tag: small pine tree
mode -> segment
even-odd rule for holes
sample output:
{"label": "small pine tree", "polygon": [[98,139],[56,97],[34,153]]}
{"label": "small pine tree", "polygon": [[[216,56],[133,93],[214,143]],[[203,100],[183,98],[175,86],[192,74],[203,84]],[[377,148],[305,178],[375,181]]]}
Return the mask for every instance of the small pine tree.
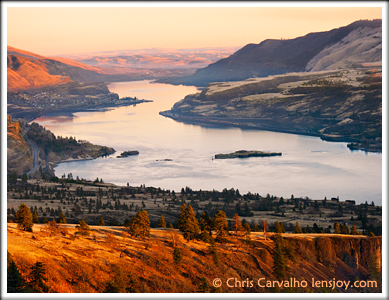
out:
{"label": "small pine tree", "polygon": [[61,212],[59,216],[59,223],[62,224],[67,224],[67,221],[65,215]]}
{"label": "small pine tree", "polygon": [[216,266],[220,265],[219,264],[219,257],[216,244],[213,238],[211,236],[210,241],[209,249],[210,253],[211,254],[213,255],[213,260]]}
{"label": "small pine tree", "polygon": [[269,230],[269,227],[266,221],[264,219],[261,224],[263,229],[263,232],[265,240],[266,240],[266,234]]}
{"label": "small pine tree", "polygon": [[130,224],[129,229],[131,236],[140,237],[142,240],[146,237],[150,237],[150,224],[149,217],[147,211],[139,211],[135,217],[132,217],[132,220]]}
{"label": "small pine tree", "polygon": [[227,218],[225,212],[219,210],[217,214],[214,217],[214,226],[216,233],[216,240],[221,243],[225,242],[228,235],[228,227]]}
{"label": "small pine tree", "polygon": [[23,230],[32,232],[32,229],[33,225],[31,212],[29,208],[23,203],[19,206],[19,210],[16,213],[15,220],[18,224],[18,227]]}
{"label": "small pine tree", "polygon": [[47,224],[48,222],[47,218],[45,217],[43,221],[43,224]]}
{"label": "small pine tree", "polygon": [[349,234],[350,232],[348,226],[346,224],[342,224],[341,227],[341,233],[344,234]]}
{"label": "small pine tree", "polygon": [[285,233],[285,229],[283,225],[279,222],[277,221],[275,224],[275,232],[278,233]]}
{"label": "small pine tree", "polygon": [[351,229],[351,234],[354,235],[358,235],[358,233],[357,229],[355,225],[353,225]]}
{"label": "small pine tree", "polygon": [[39,219],[37,213],[36,209],[35,211],[34,209],[32,217],[32,222],[36,224],[39,223]]}
{"label": "small pine tree", "polygon": [[166,228],[166,223],[164,219],[164,217],[162,214],[161,216],[158,223],[158,227],[161,228]]}
{"label": "small pine tree", "polygon": [[104,220],[102,216],[99,220],[98,225],[99,226],[105,226]]}
{"label": "small pine tree", "polygon": [[181,264],[183,258],[182,255],[181,250],[177,247],[175,247],[174,250],[173,255],[173,259],[176,264],[179,265]]}
{"label": "small pine tree", "polygon": [[232,218],[233,218],[233,230],[235,231],[235,235],[237,238],[242,235],[243,228],[242,223],[238,214],[236,213],[235,213]]}
{"label": "small pine tree", "polygon": [[286,260],[283,249],[282,242],[282,238],[281,236],[277,234],[275,238],[276,247],[274,248],[273,259],[273,275],[279,280],[284,280],[286,276]]}
{"label": "small pine tree", "polygon": [[77,234],[87,236],[91,235],[90,234],[90,228],[86,222],[85,222],[83,218],[82,220],[79,221],[79,225],[78,225],[75,227],[79,230],[75,233]]}
{"label": "small pine tree", "polygon": [[45,266],[42,262],[37,262],[36,264],[31,267],[30,278],[31,279],[29,283],[32,289],[37,292],[42,293],[46,293],[49,291],[49,287],[47,286],[45,282],[47,279],[44,275],[46,271]]}
{"label": "small pine tree", "polygon": [[301,229],[298,221],[296,221],[296,223],[294,233],[299,234],[303,233],[302,232],[302,230]]}
{"label": "small pine tree", "polygon": [[183,232],[184,236],[187,240],[188,242],[193,239],[197,237],[199,233],[199,225],[194,213],[193,209],[191,205],[186,206],[184,203],[180,208],[181,211],[179,216],[178,223],[178,227],[181,232]]}
{"label": "small pine tree", "polygon": [[30,292],[27,287],[27,285],[25,281],[21,275],[18,269],[9,252],[7,252],[7,292],[10,293],[25,293]]}
{"label": "small pine tree", "polygon": [[169,226],[170,229],[174,229],[174,227],[172,223],[170,223]]}
{"label": "small pine tree", "polygon": [[253,228],[253,232],[259,232],[260,230],[260,229],[257,223],[255,221]]}
{"label": "small pine tree", "polygon": [[340,234],[341,232],[340,226],[338,222],[335,222],[334,226],[334,230],[335,234]]}

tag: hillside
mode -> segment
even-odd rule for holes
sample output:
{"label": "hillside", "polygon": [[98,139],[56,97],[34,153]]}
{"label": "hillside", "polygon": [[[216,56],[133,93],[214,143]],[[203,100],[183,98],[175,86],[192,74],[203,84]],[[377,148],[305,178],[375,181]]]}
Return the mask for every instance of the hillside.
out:
{"label": "hillside", "polygon": [[352,67],[356,64],[371,62],[382,62],[382,20],[378,19],[372,21],[360,20],[346,26],[324,32],[310,33],[304,36],[292,39],[279,40],[269,39],[257,44],[248,44],[227,58],[218,61],[202,69],[197,70],[195,74],[186,77],[165,79],[166,83],[193,85],[205,87],[210,82],[230,81],[237,81],[255,77],[265,77],[271,75],[295,72],[314,71]]}
{"label": "hillside", "polygon": [[[359,292],[380,292],[382,284],[380,278],[382,247],[382,237],[369,238],[364,236],[284,234],[280,246],[286,254],[287,278],[293,278],[297,281],[307,281],[307,288],[295,287],[290,288],[264,287],[257,286],[258,279],[265,278],[259,283],[264,286],[266,281],[277,280],[272,271],[277,249],[275,248],[274,235],[270,233],[265,241],[261,233],[251,233],[249,242],[231,236],[228,243],[217,244],[212,248],[209,243],[201,241],[186,241],[180,232],[174,229],[152,229],[150,238],[143,240],[136,239],[130,236],[123,227],[91,226],[91,235],[87,237],[76,237],[74,225],[59,225],[62,232],[50,230],[48,225],[35,224],[32,233],[18,230],[16,224],[7,224],[7,249],[9,253],[9,262],[14,261],[22,276],[27,278],[33,265],[39,262],[43,263],[49,293],[57,293],[150,292],[154,293],[179,292],[260,292],[338,292],[342,293]],[[350,281],[347,290],[344,285],[335,289],[321,287],[321,281]],[[360,288],[352,287],[356,280],[368,280],[377,282],[377,288]],[[240,282],[253,281],[253,286],[227,286],[227,278],[234,278],[228,283],[235,285],[235,279]],[[182,262],[178,263],[173,260],[173,252],[176,246],[181,250]],[[219,277],[222,281],[222,288],[214,288],[213,281]],[[318,286],[312,287],[312,279],[320,282]]]}
{"label": "hillside", "polygon": [[13,120],[10,115],[7,118],[7,172],[10,173],[15,172],[20,175],[32,169],[33,165],[33,155],[32,150],[30,146],[22,133],[25,133],[25,129],[24,125],[20,130],[20,123]]}
{"label": "hillside", "polygon": [[57,137],[50,131],[35,123],[28,125],[25,121],[21,119],[16,122],[12,121],[10,114],[7,120],[7,173],[10,174],[14,173],[19,176],[33,169],[34,157],[33,151],[36,152],[36,158],[38,161],[34,164],[40,166],[29,176],[36,176],[40,177],[49,175],[54,176],[53,168],[57,162],[79,159],[92,159],[100,156],[112,154],[116,151],[113,148],[91,144],[89,141],[78,141],[73,137]]}
{"label": "hillside", "polygon": [[348,70],[291,73],[260,78],[254,78],[243,81],[213,83],[200,93],[189,95],[177,103],[168,111],[160,112],[161,115],[183,122],[221,126],[231,126],[319,136],[323,139],[333,141],[354,142],[350,145],[350,149],[362,149],[368,151],[381,151],[382,137],[382,77],[381,70],[370,67],[362,67]]}

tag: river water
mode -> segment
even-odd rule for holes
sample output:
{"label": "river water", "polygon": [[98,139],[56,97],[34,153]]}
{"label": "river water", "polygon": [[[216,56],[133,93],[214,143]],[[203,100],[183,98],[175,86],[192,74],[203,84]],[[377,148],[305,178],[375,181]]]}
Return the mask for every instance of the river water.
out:
{"label": "river water", "polygon": [[[244,193],[248,192],[287,197],[309,197],[313,199],[320,199],[340,196],[340,200],[354,199],[359,203],[367,201],[382,204],[382,154],[357,151],[351,152],[344,143],[327,142],[314,137],[255,130],[244,130],[236,128],[210,128],[177,122],[159,115],[160,111],[166,110],[186,95],[197,92],[196,87],[178,86],[155,83],[149,81],[115,82],[109,85],[110,91],[118,93],[120,97],[131,96],[155,101],[134,106],[114,108],[106,111],[86,112],[79,112],[69,115],[40,117],[36,121],[57,135],[72,136],[98,144],[113,147],[118,152],[109,157],[92,160],[60,163],[55,170],[57,176],[70,173],[79,177],[93,180],[97,177],[119,185],[129,184],[135,186],[143,184],[178,191],[183,187],[206,190],[229,188],[235,188]],[[282,156],[271,157],[221,160],[212,160],[213,156],[218,153],[229,153],[237,150],[256,150],[282,152]],[[138,150],[141,154],[124,158],[115,158],[124,150]]]}

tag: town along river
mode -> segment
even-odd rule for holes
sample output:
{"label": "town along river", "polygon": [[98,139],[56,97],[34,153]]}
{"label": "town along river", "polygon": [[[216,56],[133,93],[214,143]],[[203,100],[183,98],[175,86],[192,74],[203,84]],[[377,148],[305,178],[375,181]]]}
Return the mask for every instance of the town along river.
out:
{"label": "town along river", "polygon": [[[103,178],[104,181],[122,185],[138,186],[142,184],[178,191],[188,186],[196,190],[218,190],[234,188],[239,190],[241,194],[249,191],[263,196],[267,194],[286,197],[308,197],[314,199],[338,197],[342,200],[355,200],[359,203],[367,201],[380,205],[382,197],[382,155],[378,153],[367,153],[360,151],[350,151],[344,143],[326,142],[316,137],[265,131],[234,128],[214,128],[181,123],[159,115],[160,111],[168,110],[186,95],[197,92],[195,87],[182,86],[154,83],[150,81],[116,82],[109,85],[109,89],[122,97],[127,96],[154,101],[133,106],[113,108],[105,111],[78,112],[65,116],[45,116],[34,120],[57,135],[64,136],[71,136],[97,144],[113,147],[118,152],[108,157],[92,160],[61,163],[55,168],[56,176],[71,173],[76,177],[90,179]],[[256,150],[274,152],[281,152],[283,156],[225,159],[213,159],[214,155],[220,153],[231,153],[238,150]],[[129,150],[138,150],[140,155],[117,158],[120,153]]]}

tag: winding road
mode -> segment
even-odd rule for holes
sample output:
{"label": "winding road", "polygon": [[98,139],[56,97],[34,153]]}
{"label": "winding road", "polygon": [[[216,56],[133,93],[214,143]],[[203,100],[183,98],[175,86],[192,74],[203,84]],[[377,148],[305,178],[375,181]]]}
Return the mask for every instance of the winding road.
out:
{"label": "winding road", "polygon": [[34,156],[33,164],[33,168],[29,171],[28,170],[27,175],[29,175],[33,172],[37,170],[39,166],[39,159],[38,161],[39,155],[39,150],[36,144],[32,141],[27,138],[26,135],[29,129],[28,127],[24,134],[23,135],[28,143],[29,143],[33,150]]}

